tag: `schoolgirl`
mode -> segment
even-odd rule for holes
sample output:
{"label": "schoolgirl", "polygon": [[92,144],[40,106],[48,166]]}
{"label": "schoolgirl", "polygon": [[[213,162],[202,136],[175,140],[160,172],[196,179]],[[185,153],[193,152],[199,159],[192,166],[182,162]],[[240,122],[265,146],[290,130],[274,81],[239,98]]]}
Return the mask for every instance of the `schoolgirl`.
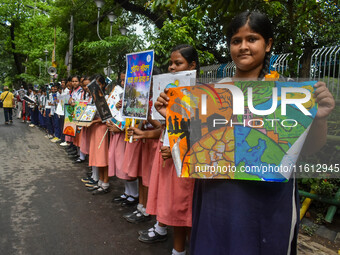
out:
{"label": "schoolgirl", "polygon": [[[174,226],[174,237],[172,254],[185,254],[185,247],[186,239],[190,234],[190,229],[192,221],[192,200],[194,184],[194,180],[177,177],[174,165],[171,158],[170,147],[166,146],[162,146],[162,143],[160,139],[151,174],[148,197],[147,212],[148,213],[157,215],[157,224],[147,232],[140,232],[139,240],[143,242],[152,242],[165,239],[166,233],[165,225]],[[179,45],[172,50],[168,69],[170,73],[187,70],[199,70],[199,63],[197,51],[191,45]],[[159,108],[156,101],[155,106],[164,117],[166,112]]]}
{"label": "schoolgirl", "polygon": [[[262,182],[235,180],[217,180],[197,179],[195,187],[193,209],[193,224],[191,236],[191,254],[275,254],[296,254],[297,250],[298,218],[299,206],[298,191],[295,179],[293,178],[285,183]],[[236,66],[236,73],[233,79],[243,79],[254,80],[266,78],[273,41],[273,34],[270,21],[264,14],[246,11],[236,16],[230,24],[227,34],[227,42],[229,46],[231,56]],[[326,141],[327,127],[327,117],[334,107],[334,99],[323,82],[318,82],[315,86],[315,98],[319,105],[318,110],[301,153],[312,153],[318,151]],[[166,97],[163,92],[159,101],[159,105],[166,105]]]}
{"label": "schoolgirl", "polygon": [[[99,180],[97,185],[92,192],[93,195],[106,194],[110,191],[109,187],[108,164],[108,147],[109,141],[108,143],[107,127],[105,123],[104,124],[97,113],[88,130],[90,131],[89,163],[89,166],[93,166],[98,167],[99,175]],[[97,75],[95,78],[104,93],[106,85],[105,78],[101,75]]]}

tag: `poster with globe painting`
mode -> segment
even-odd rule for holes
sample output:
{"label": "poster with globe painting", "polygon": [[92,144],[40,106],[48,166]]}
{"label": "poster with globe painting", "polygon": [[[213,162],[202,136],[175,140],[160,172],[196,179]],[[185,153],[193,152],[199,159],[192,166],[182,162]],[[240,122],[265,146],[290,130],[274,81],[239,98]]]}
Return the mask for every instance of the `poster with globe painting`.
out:
{"label": "poster with globe painting", "polygon": [[178,176],[194,178],[213,178],[280,182],[286,182],[291,176],[309,130],[317,111],[317,104],[313,95],[316,81],[296,82],[262,81],[236,81],[224,84],[209,84],[184,87],[170,88],[168,94],[170,100],[167,109],[167,127],[172,155]]}
{"label": "poster with globe painting", "polygon": [[148,51],[126,54],[126,64],[127,62],[126,76],[124,88],[124,93],[122,102],[122,116],[126,118],[139,119],[147,119],[148,110],[149,106],[149,99],[153,67],[154,57],[154,50]]}

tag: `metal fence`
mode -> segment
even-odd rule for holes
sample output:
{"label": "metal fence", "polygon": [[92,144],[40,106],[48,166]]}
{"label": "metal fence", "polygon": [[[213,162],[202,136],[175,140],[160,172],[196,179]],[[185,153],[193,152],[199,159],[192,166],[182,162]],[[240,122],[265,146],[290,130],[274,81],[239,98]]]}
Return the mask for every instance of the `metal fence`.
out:
{"label": "metal fence", "polygon": [[[340,98],[340,50],[340,45],[335,46],[314,49],[311,58],[309,80],[322,80],[327,83],[330,90],[337,100]],[[233,62],[228,62],[230,63],[215,65],[201,67],[200,81],[205,83],[214,82],[226,77],[232,77],[235,73],[236,67]],[[270,62],[270,70],[274,70],[280,73],[289,73],[289,58],[293,53],[285,53],[283,54],[278,54],[272,55]],[[300,72],[301,66],[300,61],[302,55],[298,59],[298,64],[296,69],[298,75]]]}

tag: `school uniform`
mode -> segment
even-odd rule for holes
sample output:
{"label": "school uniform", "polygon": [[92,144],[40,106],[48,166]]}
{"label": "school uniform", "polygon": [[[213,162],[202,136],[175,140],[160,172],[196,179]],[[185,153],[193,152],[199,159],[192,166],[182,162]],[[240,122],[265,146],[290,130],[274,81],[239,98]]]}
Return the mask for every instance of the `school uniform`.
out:
{"label": "school uniform", "polygon": [[[297,240],[299,220],[299,212],[300,208],[297,184],[294,176],[287,183],[235,180],[197,179],[195,185],[193,205],[193,224],[191,234],[190,254],[200,255],[213,254],[245,254],[249,255],[296,254],[297,250]],[[227,77],[223,82],[230,81]]]}
{"label": "school uniform", "polygon": [[[142,183],[143,185],[148,187],[149,185],[150,176],[151,172],[152,166],[158,145],[159,139],[142,139],[141,156],[141,171]],[[145,127],[146,130],[154,130],[153,126],[151,124],[147,123]]]}
{"label": "school uniform", "polygon": [[191,227],[192,223],[192,204],[194,184],[195,180],[188,178],[178,178],[176,172],[175,167],[172,159],[163,160],[161,154],[160,149],[163,144],[160,137],[154,158],[151,171],[149,185],[148,200],[146,212],[153,215],[156,215],[157,221],[170,226],[182,226]]}
{"label": "school uniform", "polygon": [[52,121],[52,117],[49,117],[49,115],[51,112],[51,105],[50,105],[52,102],[52,93],[50,93],[46,99],[45,108],[45,112],[46,116],[45,117],[45,121],[47,128],[49,134],[52,135],[54,134],[54,130]]}

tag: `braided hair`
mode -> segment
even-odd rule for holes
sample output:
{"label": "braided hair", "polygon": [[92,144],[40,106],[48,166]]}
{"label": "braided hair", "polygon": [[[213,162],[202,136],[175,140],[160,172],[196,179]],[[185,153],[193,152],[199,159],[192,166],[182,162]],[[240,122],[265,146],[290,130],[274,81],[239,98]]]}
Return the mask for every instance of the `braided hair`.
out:
{"label": "braided hair", "polygon": [[[233,35],[237,33],[240,28],[248,24],[251,29],[262,36],[268,45],[270,39],[273,39],[274,35],[271,22],[265,14],[259,12],[255,12],[245,11],[236,16],[231,22],[227,31],[227,42],[229,49],[230,47],[231,39]],[[258,78],[261,79],[268,73],[270,63],[271,53],[271,48],[270,51],[265,53],[265,57],[263,62],[263,66]]]}

